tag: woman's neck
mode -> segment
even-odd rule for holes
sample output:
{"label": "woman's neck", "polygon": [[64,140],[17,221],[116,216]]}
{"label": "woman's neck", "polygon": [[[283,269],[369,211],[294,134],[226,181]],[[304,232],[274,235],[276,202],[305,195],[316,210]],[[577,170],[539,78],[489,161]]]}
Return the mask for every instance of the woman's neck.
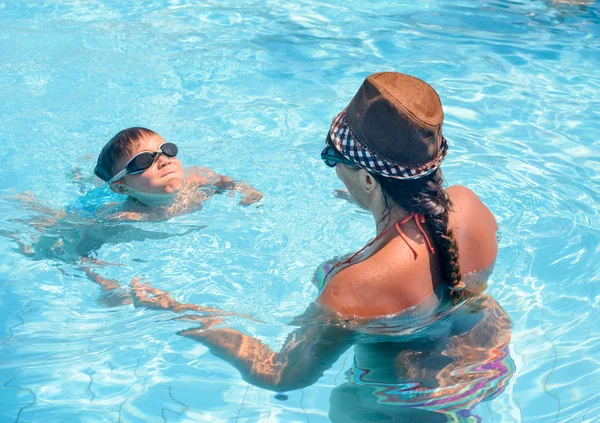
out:
{"label": "woman's neck", "polygon": [[403,219],[409,215],[407,211],[400,207],[394,204],[389,204],[389,208],[385,208],[385,204],[382,204],[378,207],[372,211],[375,221],[376,225],[376,231],[377,235],[385,231],[392,226],[398,221]]}

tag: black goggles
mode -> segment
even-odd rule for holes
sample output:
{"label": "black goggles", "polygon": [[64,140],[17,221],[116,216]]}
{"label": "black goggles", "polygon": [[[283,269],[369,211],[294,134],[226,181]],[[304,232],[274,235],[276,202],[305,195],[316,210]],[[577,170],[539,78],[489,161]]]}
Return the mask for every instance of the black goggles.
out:
{"label": "black goggles", "polygon": [[161,154],[168,158],[172,158],[176,157],[178,150],[177,146],[172,143],[164,143],[159,146],[158,150],[154,152],[148,151],[143,151],[137,154],[130,159],[125,166],[125,168],[118,173],[106,183],[110,184],[119,180],[128,174],[138,174],[142,173],[151,167],[158,155]]}

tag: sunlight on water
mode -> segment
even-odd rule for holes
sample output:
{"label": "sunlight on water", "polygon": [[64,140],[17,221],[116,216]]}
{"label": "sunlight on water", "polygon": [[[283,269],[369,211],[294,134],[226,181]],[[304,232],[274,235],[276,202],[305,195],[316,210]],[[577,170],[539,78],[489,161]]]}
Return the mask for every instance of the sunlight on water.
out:
{"label": "sunlight on water", "polygon": [[[295,421],[326,422],[335,396],[346,381],[353,354],[349,351],[311,387],[286,393],[287,401],[246,383],[230,365],[211,355],[206,348],[175,333],[194,325],[174,319],[175,313],[127,306],[105,307],[122,299],[105,295],[77,266],[77,250],[91,209],[115,197],[90,180],[97,153],[108,139],[126,126],[147,126],[178,145],[184,166],[202,165],[258,187],[266,195],[261,206],[239,207],[239,198],[216,194],[199,211],[165,221],[88,228],[86,246],[105,262],[122,264],[97,270],[105,277],[118,280],[126,297],[129,282],[138,276],[171,293],[178,300],[253,315],[261,324],[232,319],[232,324],[278,348],[291,329],[285,324],[304,311],[317,294],[310,281],[318,263],[361,247],[374,233],[372,218],[331,194],[342,185],[318,158],[331,118],[346,105],[366,75],[380,70],[398,70],[427,80],[439,93],[445,108],[445,133],[451,145],[444,169],[448,183],[469,185],[493,211],[501,225],[500,255],[487,290],[512,319],[511,355],[515,373],[498,397],[475,406],[469,418],[489,422],[593,422],[600,411],[600,333],[597,329],[600,269],[597,258],[600,251],[600,89],[600,15],[597,3],[512,0],[393,2],[238,1],[198,2],[183,0],[120,3],[115,1],[0,1],[0,72],[3,160],[0,170],[0,216],[3,232],[31,244],[40,234],[27,220],[41,217],[13,195],[28,192],[51,209],[74,211],[77,217],[44,237],[33,257],[22,255],[12,237],[0,237],[0,421]],[[107,236],[107,243],[94,245],[94,229]]]}

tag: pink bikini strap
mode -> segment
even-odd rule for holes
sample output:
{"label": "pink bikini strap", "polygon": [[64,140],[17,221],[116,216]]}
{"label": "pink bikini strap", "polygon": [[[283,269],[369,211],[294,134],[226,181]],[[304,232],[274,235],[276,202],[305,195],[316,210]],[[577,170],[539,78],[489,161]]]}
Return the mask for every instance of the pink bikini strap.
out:
{"label": "pink bikini strap", "polygon": [[382,232],[373,239],[367,244],[347,259],[337,263],[334,266],[334,268],[344,264],[348,264],[349,263],[359,254],[374,243],[376,241],[388,232],[390,228],[388,228],[388,229]]}
{"label": "pink bikini strap", "polygon": [[[414,218],[417,226],[420,232],[423,236],[431,253],[435,255],[435,251],[430,241],[421,224],[425,222],[425,218],[422,214],[416,213],[417,214],[412,214],[397,222],[393,227],[395,227],[399,235],[405,242],[411,250],[416,258],[418,257],[418,253],[408,240],[401,228],[402,225]],[[391,227],[378,235],[366,245],[347,259],[337,263],[332,267],[334,268],[344,264],[350,263],[356,256],[374,243],[391,229]]]}
{"label": "pink bikini strap", "polygon": [[424,238],[431,253],[435,255],[435,251],[430,241],[421,224],[425,222],[425,217],[421,214],[417,213],[408,216],[400,221],[396,222],[395,226],[397,231],[399,235],[405,242],[411,250],[416,258],[418,257],[418,253],[414,247],[409,242],[407,238],[402,230],[401,225],[409,221],[414,218],[416,224],[420,232]]}

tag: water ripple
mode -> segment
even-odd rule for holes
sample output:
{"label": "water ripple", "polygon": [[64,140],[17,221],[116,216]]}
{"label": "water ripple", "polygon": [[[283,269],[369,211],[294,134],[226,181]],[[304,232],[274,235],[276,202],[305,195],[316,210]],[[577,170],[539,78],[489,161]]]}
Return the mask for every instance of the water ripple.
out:
{"label": "water ripple", "polygon": [[[590,421],[600,410],[597,393],[600,346],[598,294],[600,238],[600,75],[600,13],[596,2],[567,3],[525,0],[390,2],[385,1],[326,3],[312,1],[224,0],[217,4],[183,0],[161,0],[128,2],[77,0],[18,2],[0,0],[0,85],[5,98],[0,107],[4,122],[0,132],[6,158],[0,172],[0,217],[4,227],[31,242],[39,233],[22,222],[34,216],[3,197],[30,190],[44,203],[59,210],[74,202],[84,188],[70,179],[75,164],[90,172],[99,147],[121,128],[138,124],[151,127],[180,145],[185,166],[203,164],[260,187],[266,194],[262,209],[240,209],[235,198],[215,196],[200,212],[158,225],[141,224],[139,229],[172,234],[205,224],[206,228],[163,240],[134,238],[100,248],[99,258],[124,264],[98,271],[119,282],[125,295],[132,278],[143,276],[178,299],[252,314],[266,323],[241,327],[276,346],[286,337],[281,328],[317,295],[309,280],[317,263],[359,247],[374,234],[371,218],[331,195],[341,185],[317,158],[331,117],[345,106],[366,74],[393,68],[428,80],[439,92],[446,109],[445,130],[451,145],[444,172],[449,183],[470,185],[496,214],[502,235],[499,257],[489,290],[514,320],[511,354],[517,363],[517,373],[502,396],[475,409],[483,421]],[[237,373],[199,347],[173,334],[183,328],[172,313],[139,309],[129,305],[108,308],[99,303],[101,292],[73,266],[46,258],[34,261],[20,255],[14,239],[0,238],[0,358],[1,420],[136,420],[224,421],[238,415],[240,420],[327,422],[329,392],[341,383],[351,359],[345,354],[315,386],[293,393],[284,404],[242,382]]]}

